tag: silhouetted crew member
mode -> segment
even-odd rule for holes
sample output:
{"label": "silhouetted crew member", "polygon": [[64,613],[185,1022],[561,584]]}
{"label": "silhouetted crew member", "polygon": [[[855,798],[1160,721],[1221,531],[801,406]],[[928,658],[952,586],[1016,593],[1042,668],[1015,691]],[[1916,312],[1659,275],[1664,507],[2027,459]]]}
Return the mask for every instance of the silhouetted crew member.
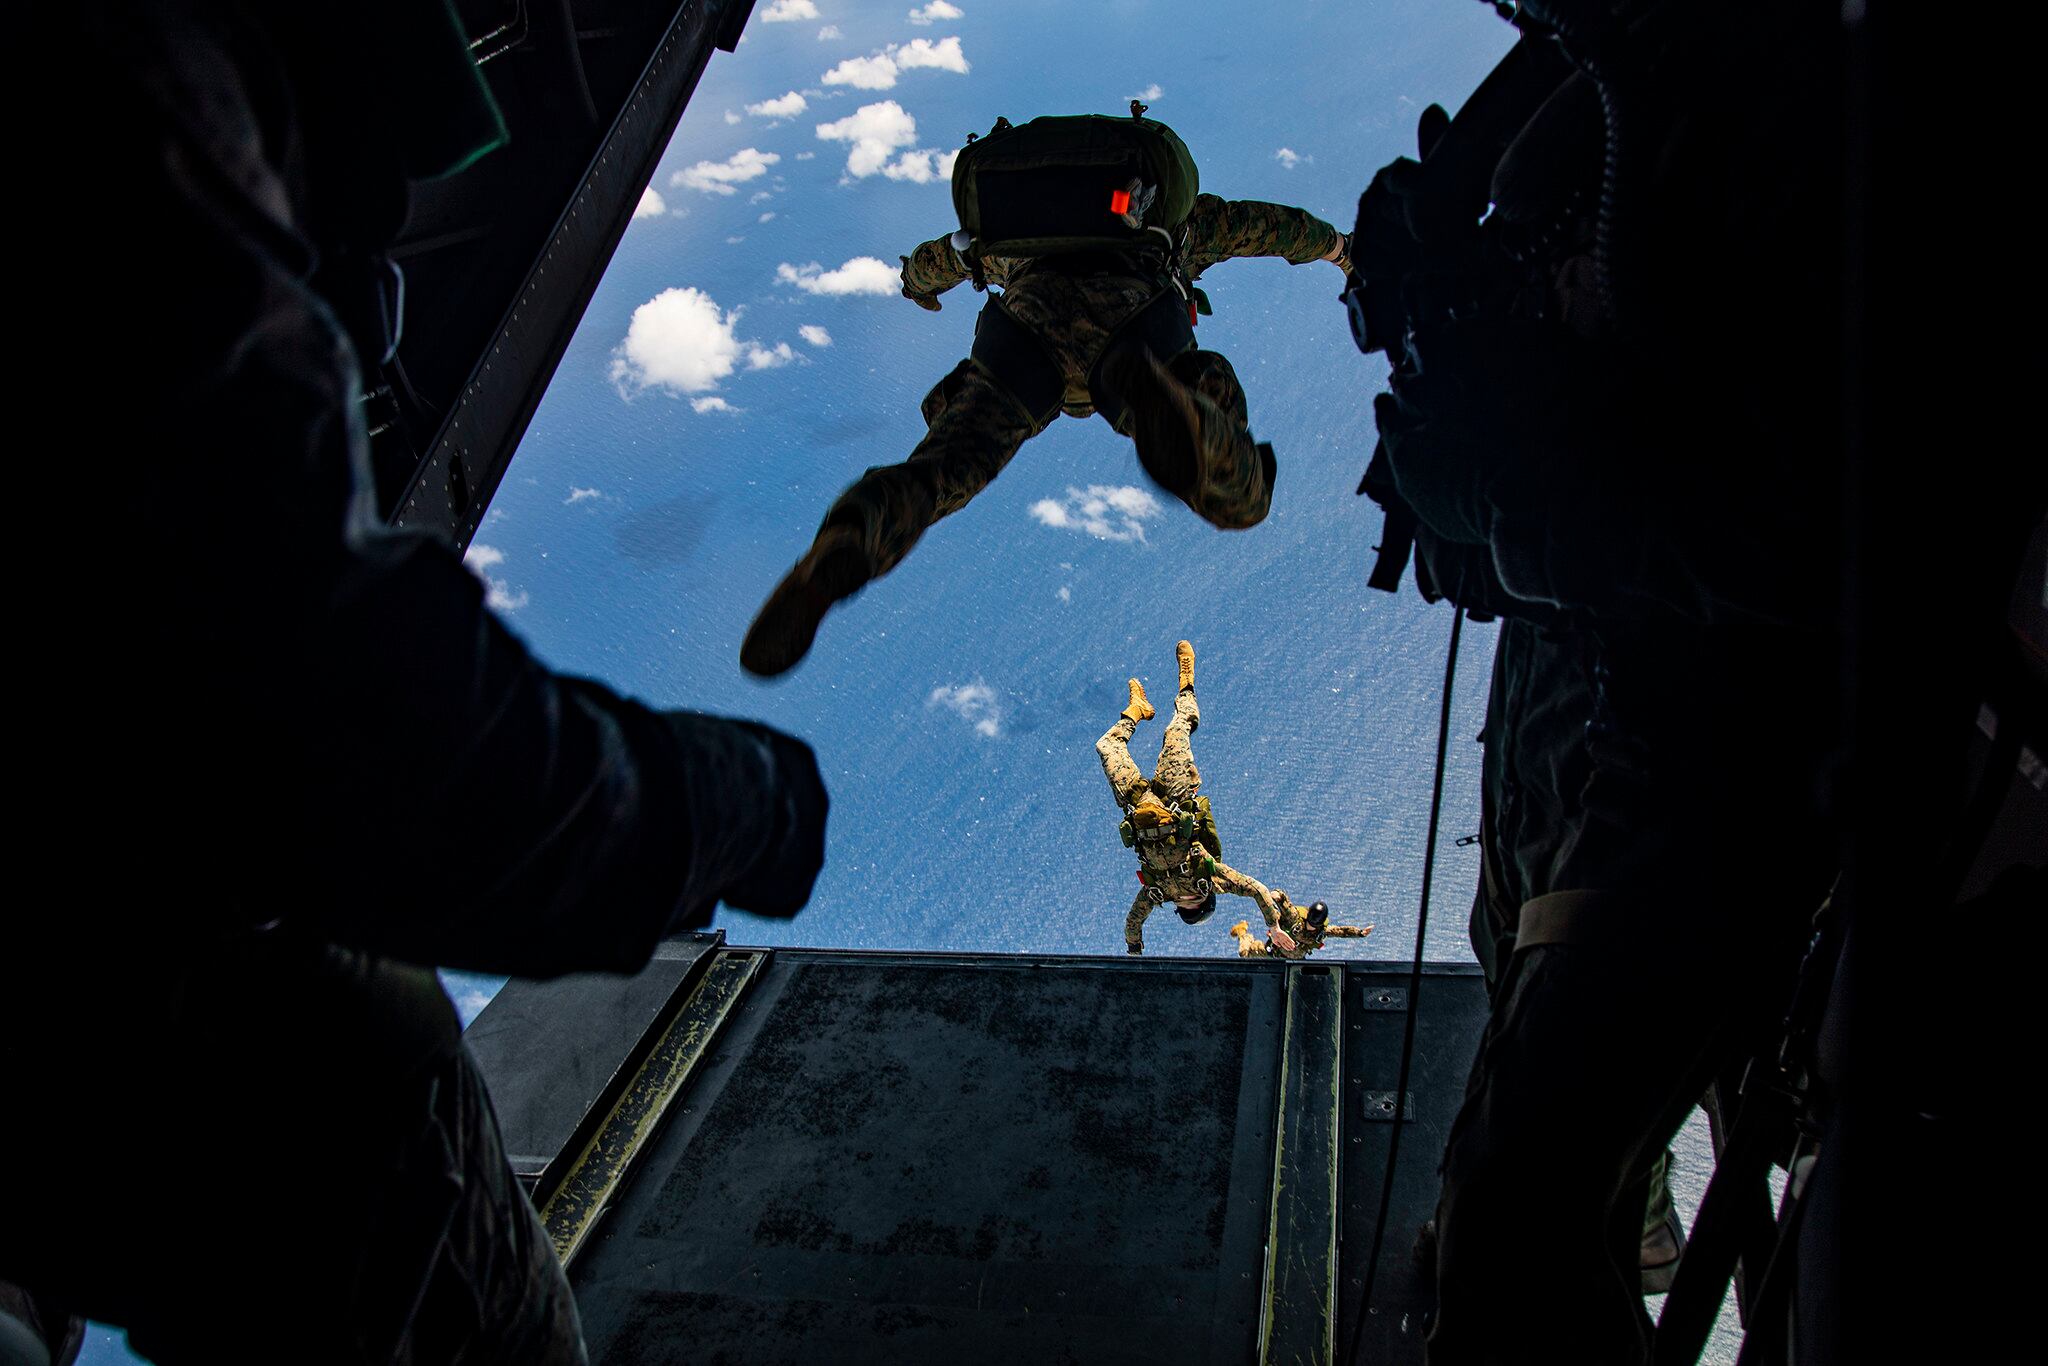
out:
{"label": "silhouetted crew member", "polygon": [[[1569,47],[1602,53],[1599,72],[1572,73],[1552,46],[1522,43],[1454,122],[1433,105],[1421,119],[1420,155],[1382,168],[1360,203],[1352,320],[1361,345],[1394,361],[1367,486],[1389,511],[1374,584],[1394,588],[1411,535],[1421,591],[1501,619],[1485,733],[1481,886],[1471,934],[1492,991],[1492,1014],[1446,1148],[1435,1232],[1438,1311],[1427,1343],[1431,1366],[1560,1361],[1639,1366],[1654,1330],[1641,1299],[1679,1251],[1662,1186],[1667,1144],[1705,1092],[1769,1042],[1839,848],[1822,778],[1836,734],[1839,397],[1826,366],[1840,345],[1840,153],[1832,26],[1823,18],[1762,7],[1643,39],[1589,17]],[[1747,384],[1723,385],[1709,376],[1735,354],[1761,357]],[[1650,70],[1655,98],[1620,97]]]}
{"label": "silhouetted crew member", "polygon": [[1191,735],[1201,722],[1193,686],[1194,651],[1190,641],[1176,644],[1180,684],[1153,778],[1147,781],[1127,748],[1138,723],[1156,715],[1138,679],[1129,679],[1129,702],[1119,718],[1095,745],[1111,788],[1126,815],[1119,832],[1139,856],[1139,889],[1127,914],[1124,935],[1128,953],[1143,953],[1143,924],[1155,908],[1171,900],[1185,923],[1200,924],[1213,914],[1218,890],[1254,899],[1269,927],[1280,924],[1278,902],[1262,883],[1220,861],[1220,841],[1207,798],[1199,795],[1200,778],[1192,754]]}
{"label": "silhouetted crew member", "polygon": [[[1209,266],[1234,257],[1271,256],[1298,264],[1321,260],[1347,268],[1347,239],[1329,224],[1298,208],[1195,194],[1193,162],[1171,130],[1145,119],[1133,118],[1050,118],[998,129],[962,152],[954,177],[956,203],[977,231],[932,239],[903,260],[902,293],[923,308],[937,311],[939,295],[968,279],[1003,289],[982,308],[972,353],[927,395],[921,406],[929,431],[904,463],[870,469],[831,507],[811,547],[769,597],[743,643],[740,662],[757,675],[778,675],[802,659],[830,605],[895,568],[931,524],[961,509],[997,476],[1022,444],[1062,413],[1081,418],[1099,412],[1135,442],[1141,465],[1156,482],[1217,528],[1256,526],[1269,509],[1276,466],[1271,447],[1252,439],[1244,394],[1227,358],[1196,346],[1192,315],[1207,302],[1193,283]],[[1116,165],[1059,166],[1080,145],[1120,146],[1122,136],[1138,140],[1142,151],[1127,183]],[[1059,218],[1038,205],[1065,205],[1079,192],[1086,204]],[[1074,189],[1101,181],[1099,198]],[[1032,163],[1021,171],[1005,171],[1006,160]]]}
{"label": "silhouetted crew member", "polygon": [[1293,905],[1283,890],[1275,889],[1273,895],[1282,912],[1283,921],[1293,926],[1292,931],[1277,926],[1270,928],[1264,941],[1251,934],[1246,921],[1238,921],[1228,931],[1237,941],[1239,957],[1272,956],[1294,959],[1304,958],[1323,947],[1326,940],[1332,938],[1364,938],[1372,932],[1372,926],[1331,925],[1328,905],[1319,900],[1303,911]]}
{"label": "silhouetted crew member", "polygon": [[[445,544],[380,526],[371,489],[359,350],[378,363],[386,338],[351,344],[377,271],[349,266],[391,242],[409,181],[456,170],[505,136],[450,7],[373,2],[341,22],[290,7],[169,1],[71,6],[38,59],[78,104],[78,123],[44,144],[37,210],[66,220],[41,246],[32,383],[41,401],[77,420],[61,470],[23,472],[36,506],[58,506],[53,476],[93,471],[92,536],[105,584],[76,577],[24,614],[19,643],[53,667],[10,751],[14,774],[38,799],[15,833],[69,882],[7,946],[0,989],[1,1159],[12,1185],[0,1235],[0,1275],[65,1308],[126,1327],[133,1348],[158,1363],[578,1363],[585,1354],[565,1275],[513,1173],[435,966],[534,976],[640,969],[665,934],[705,924],[719,902],[785,916],[803,905],[822,859],[826,798],[809,746],[762,725],[646,706],[546,668],[486,609],[482,586]],[[117,376],[88,363],[115,319],[148,353]],[[107,185],[120,186],[120,214],[76,214]]]}

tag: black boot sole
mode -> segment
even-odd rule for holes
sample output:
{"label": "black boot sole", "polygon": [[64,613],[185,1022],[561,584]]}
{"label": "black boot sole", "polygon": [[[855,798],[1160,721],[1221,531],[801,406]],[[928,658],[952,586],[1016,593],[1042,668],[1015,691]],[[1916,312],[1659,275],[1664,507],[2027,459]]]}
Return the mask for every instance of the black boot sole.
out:
{"label": "black boot sole", "polygon": [[828,551],[807,569],[802,562],[788,573],[768,599],[745,635],[740,652],[741,668],[757,677],[770,678],[786,673],[807,655],[822,619],[834,604],[858,591],[869,580],[865,562],[856,546],[843,545]]}

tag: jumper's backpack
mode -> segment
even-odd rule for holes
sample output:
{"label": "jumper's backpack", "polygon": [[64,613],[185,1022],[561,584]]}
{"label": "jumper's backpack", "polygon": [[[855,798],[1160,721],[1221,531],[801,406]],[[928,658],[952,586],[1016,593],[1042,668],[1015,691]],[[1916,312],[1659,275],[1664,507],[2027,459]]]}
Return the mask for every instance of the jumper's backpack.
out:
{"label": "jumper's backpack", "polygon": [[1198,171],[1183,142],[1167,125],[1135,114],[1128,116],[1090,115],[1040,117],[1018,127],[1001,118],[989,135],[971,140],[958,156],[952,174],[952,193],[966,243],[961,252],[971,263],[991,257],[1024,258],[1068,252],[1152,244],[1171,251],[1198,195]]}
{"label": "jumper's backpack", "polygon": [[1119,828],[1120,839],[1126,848],[1163,839],[1173,847],[1190,844],[1199,844],[1214,858],[1221,858],[1220,836],[1207,796],[1197,796],[1191,804],[1171,814],[1154,798],[1143,801],[1132,809]]}

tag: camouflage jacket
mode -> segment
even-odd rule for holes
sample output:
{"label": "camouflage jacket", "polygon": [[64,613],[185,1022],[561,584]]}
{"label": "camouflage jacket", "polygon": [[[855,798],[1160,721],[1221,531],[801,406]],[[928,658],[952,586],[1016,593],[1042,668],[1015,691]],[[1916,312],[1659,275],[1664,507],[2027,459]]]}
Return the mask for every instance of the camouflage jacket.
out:
{"label": "camouflage jacket", "polygon": [[[1258,880],[1240,872],[1216,859],[1212,870],[1196,874],[1191,862],[1185,874],[1177,866],[1165,868],[1148,863],[1139,870],[1148,883],[1140,888],[1127,915],[1124,938],[1129,949],[1142,952],[1144,923],[1156,906],[1163,905],[1181,895],[1206,894],[1199,884],[1205,877],[1215,892],[1247,897],[1256,901],[1266,925],[1282,924],[1282,902]],[[1291,934],[1299,921],[1298,910],[1283,922]],[[1155,887],[1161,894],[1161,900],[1154,901],[1153,894]]]}
{"label": "camouflage jacket", "polygon": [[[1222,260],[1240,257],[1274,256],[1300,265],[1325,258],[1342,237],[1336,228],[1302,209],[1258,201],[1226,201],[1215,195],[1200,194],[1187,221],[1183,265],[1191,280]],[[907,294],[935,297],[970,277],[971,272],[946,235],[921,244],[905,264],[901,277]],[[1006,286],[1036,265],[1039,258],[990,258],[984,262],[985,277],[991,285]]]}
{"label": "camouflage jacket", "polygon": [[[1304,958],[1324,946],[1327,938],[1362,938],[1370,934],[1372,926],[1362,927],[1328,924],[1320,931],[1311,929],[1305,922],[1293,922],[1286,927],[1296,946],[1293,952],[1283,950],[1269,940],[1262,941],[1252,936],[1241,922],[1232,929],[1238,940],[1240,957],[1271,956],[1294,960]],[[1290,911],[1295,909],[1290,905],[1286,909]]]}

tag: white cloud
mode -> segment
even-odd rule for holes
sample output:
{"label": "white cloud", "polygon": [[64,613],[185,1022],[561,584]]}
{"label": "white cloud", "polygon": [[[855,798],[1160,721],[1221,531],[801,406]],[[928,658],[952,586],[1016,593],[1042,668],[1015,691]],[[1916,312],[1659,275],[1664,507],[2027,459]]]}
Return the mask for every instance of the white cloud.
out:
{"label": "white cloud", "polygon": [[755,370],[778,367],[794,362],[797,358],[793,348],[786,342],[779,342],[772,349],[753,344],[747,345],[746,356],[748,367]]}
{"label": "white cloud", "polygon": [[1071,588],[1063,585],[1057,592],[1058,599],[1062,602],[1070,602],[1072,597]]}
{"label": "white cloud", "polygon": [[1153,83],[1133,97],[1141,102],[1157,100],[1163,96],[1163,89],[1158,83]]}
{"label": "white cloud", "polygon": [[951,686],[942,685],[932,690],[926,707],[944,707],[956,713],[974,729],[975,733],[986,738],[995,738],[1001,735],[1002,712],[993,689],[978,676],[973,682]]}
{"label": "white cloud", "polygon": [[884,295],[898,293],[901,283],[899,270],[874,257],[863,256],[851,259],[836,269],[828,271],[815,261],[799,267],[784,262],[777,267],[777,281],[795,286],[811,294],[836,296],[859,294]]}
{"label": "white cloud", "polygon": [[773,0],[760,15],[761,21],[769,23],[791,22],[818,19],[819,12],[813,0]]}
{"label": "white cloud", "polygon": [[939,20],[952,20],[964,17],[964,12],[945,0],[932,0],[929,4],[909,12],[907,17],[913,25],[928,26]]}
{"label": "white cloud", "polygon": [[922,149],[904,153],[882,168],[883,174],[889,178],[923,184],[938,180],[949,180],[959,154],[958,150],[944,151]]}
{"label": "white cloud", "polygon": [[815,158],[816,153],[811,151],[804,151],[796,154],[794,159],[798,161],[807,161]]}
{"label": "white cloud", "polygon": [[833,341],[827,329],[818,325],[804,325],[799,328],[799,334],[803,340],[813,347],[830,347]]}
{"label": "white cloud", "polygon": [[702,161],[671,176],[671,184],[722,195],[733,195],[737,184],[754,180],[767,173],[767,168],[781,161],[778,154],[761,152],[749,146],[722,162]]}
{"label": "white cloud", "polygon": [[758,223],[765,224],[775,219],[777,215],[773,211],[761,213],[757,220]]}
{"label": "white cloud", "polygon": [[736,413],[743,411],[730,405],[724,398],[716,396],[696,398],[690,402],[693,411],[700,414],[709,413]]}
{"label": "white cloud", "polygon": [[1139,487],[1091,485],[1085,490],[1069,487],[1065,500],[1043,499],[1029,506],[1029,515],[1047,527],[1080,531],[1100,539],[1122,542],[1144,541],[1144,522],[1160,516],[1164,509],[1160,501],[1149,492]]}
{"label": "white cloud", "polygon": [[818,40],[835,40],[843,37],[840,29],[834,25],[828,25],[821,28],[817,34]]}
{"label": "white cloud", "polygon": [[712,389],[745,359],[752,368],[760,368],[752,358],[763,349],[738,339],[734,331],[739,311],[722,312],[714,299],[696,288],[669,288],[635,309],[625,338],[613,354],[610,377],[624,396],[652,387],[675,393],[694,393]]}
{"label": "white cloud", "polygon": [[954,36],[935,42],[921,38],[902,45],[893,44],[868,56],[845,59],[820,78],[824,85],[847,85],[866,90],[885,90],[895,87],[900,72],[915,69],[941,70],[965,75],[972,69],[965,57],[960,38]]}
{"label": "white cloud", "polygon": [[529,603],[530,595],[523,590],[513,593],[508,579],[492,577],[487,571],[505,563],[505,552],[486,544],[473,543],[465,554],[464,563],[486,584],[486,605],[493,610],[504,612],[518,611]]}
{"label": "white cloud", "polygon": [[570,505],[591,500],[600,499],[604,496],[598,488],[572,487],[568,497],[563,501]]}
{"label": "white cloud", "polygon": [[847,170],[851,176],[864,177],[883,170],[893,150],[913,145],[916,140],[916,120],[892,99],[859,107],[851,116],[817,126],[816,133],[820,139],[848,142],[849,146]]}
{"label": "white cloud", "polygon": [[897,82],[898,65],[886,52],[869,56],[846,59],[822,75],[821,80],[824,85],[847,85],[866,90],[886,90],[894,87]]}
{"label": "white cloud", "polygon": [[745,238],[743,235],[733,235],[725,238],[726,244],[733,245],[744,242]]}
{"label": "white cloud", "polygon": [[783,96],[744,106],[749,115],[779,119],[792,118],[806,111],[809,103],[801,92],[791,91]]}
{"label": "white cloud", "polygon": [[728,125],[736,125],[743,121],[741,116],[733,111],[727,109],[723,114],[724,122]]}
{"label": "white cloud", "polygon": [[1312,162],[1313,158],[1309,156],[1303,156],[1286,147],[1282,147],[1274,153],[1274,158],[1280,162],[1285,169],[1291,169],[1304,162]]}
{"label": "white cloud", "polygon": [[765,190],[752,193],[749,198],[749,205],[764,203],[773,198],[772,192]]}
{"label": "white cloud", "polygon": [[904,70],[925,68],[948,71],[957,74],[967,74],[971,68],[963,53],[960,37],[947,37],[935,44],[931,40],[920,38],[900,47],[891,46],[890,53],[897,66]]}
{"label": "white cloud", "polygon": [[664,215],[667,211],[667,206],[662,196],[650,186],[645,189],[633,213],[633,219]]}

